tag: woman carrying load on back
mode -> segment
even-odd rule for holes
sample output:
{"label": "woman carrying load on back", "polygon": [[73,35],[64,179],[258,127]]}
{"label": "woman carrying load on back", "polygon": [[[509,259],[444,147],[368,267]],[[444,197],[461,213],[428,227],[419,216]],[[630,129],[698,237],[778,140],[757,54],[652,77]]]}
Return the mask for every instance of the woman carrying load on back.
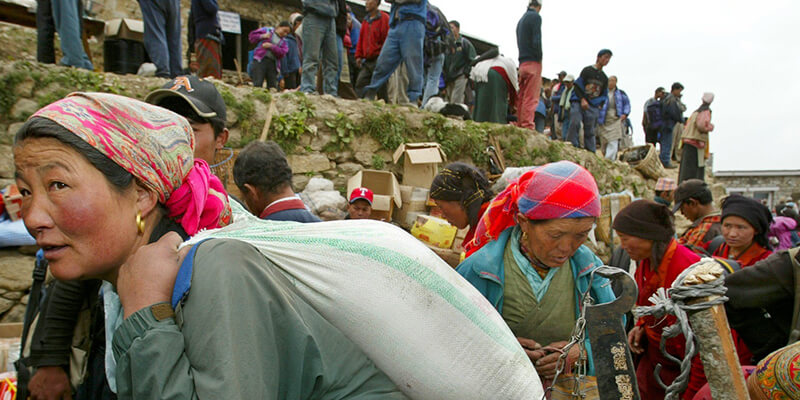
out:
{"label": "woman carrying load on back", "polygon": [[468,257],[472,252],[469,243],[473,240],[478,223],[493,197],[489,182],[481,171],[473,166],[459,162],[454,162],[442,169],[432,182],[430,190],[430,196],[441,210],[444,217],[448,222],[459,229],[470,228],[462,244]]}
{"label": "woman carrying load on back", "polygon": [[118,321],[112,345],[116,365],[105,365],[110,379],[114,380],[120,399],[198,398],[247,399],[352,397],[369,398],[406,398],[353,342],[301,299],[288,279],[253,246],[238,240],[211,239],[192,249],[191,290],[174,312],[176,289],[176,276],[186,252],[177,252],[181,241],[200,230],[225,226],[230,219],[230,210],[223,187],[204,161],[193,159],[194,136],[187,120],[165,109],[120,96],[97,93],[77,93],[40,109],[16,134],[14,149],[16,176],[23,197],[22,214],[27,228],[44,250],[54,276],[62,280],[101,278],[114,284],[121,303],[120,315],[107,315],[108,321]]}
{"label": "woman carrying load on back", "polygon": [[[568,161],[561,161],[539,167],[522,175],[518,180],[513,182],[491,202],[479,223],[472,244],[477,250],[457,267],[457,271],[482,293],[500,313],[534,364],[539,375],[549,381],[555,374],[560,351],[567,343],[575,326],[584,293],[589,291],[596,304],[613,301],[615,297],[611,287],[603,277],[590,281],[591,272],[604,263],[584,244],[601,210],[599,194],[595,180],[585,168]],[[566,360],[571,364],[579,359],[579,346],[572,346]],[[594,367],[589,353],[588,369],[589,375],[594,375]],[[586,350],[591,352],[587,339]]]}

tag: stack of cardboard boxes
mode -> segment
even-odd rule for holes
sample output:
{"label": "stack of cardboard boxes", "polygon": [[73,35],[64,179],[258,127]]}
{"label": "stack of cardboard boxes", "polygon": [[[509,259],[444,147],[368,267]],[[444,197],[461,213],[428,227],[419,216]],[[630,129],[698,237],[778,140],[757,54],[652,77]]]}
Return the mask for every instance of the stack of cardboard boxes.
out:
{"label": "stack of cardboard boxes", "polygon": [[439,167],[446,158],[438,143],[407,143],[399,146],[392,157],[396,164],[403,159],[403,169],[402,186],[397,180],[393,173],[387,171],[369,170],[361,170],[348,180],[347,189],[348,194],[358,187],[366,187],[373,191],[374,195],[371,218],[396,224],[409,231],[449,264],[455,267],[459,262],[462,250],[461,244],[466,234],[466,229],[460,231],[443,219],[441,211],[429,197],[429,189],[433,180],[438,173]]}

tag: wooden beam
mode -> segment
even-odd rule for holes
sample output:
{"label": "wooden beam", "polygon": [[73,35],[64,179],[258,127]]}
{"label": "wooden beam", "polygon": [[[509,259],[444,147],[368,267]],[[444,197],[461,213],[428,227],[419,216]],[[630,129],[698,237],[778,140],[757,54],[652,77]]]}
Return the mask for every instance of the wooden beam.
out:
{"label": "wooden beam", "polygon": [[266,140],[269,130],[274,112],[276,111],[275,106],[275,101],[274,96],[270,102],[265,122],[260,139],[263,143]]}
{"label": "wooden beam", "polygon": [[[723,304],[719,304],[701,311],[687,312],[691,327],[696,337],[700,356],[708,383],[714,400],[746,400],[750,399],[741,367],[731,334]],[[713,282],[723,274],[722,268],[715,262],[709,262],[700,265],[684,280],[684,284],[688,286],[703,283]],[[686,303],[695,304],[713,300],[720,297],[715,295],[699,298]]]}

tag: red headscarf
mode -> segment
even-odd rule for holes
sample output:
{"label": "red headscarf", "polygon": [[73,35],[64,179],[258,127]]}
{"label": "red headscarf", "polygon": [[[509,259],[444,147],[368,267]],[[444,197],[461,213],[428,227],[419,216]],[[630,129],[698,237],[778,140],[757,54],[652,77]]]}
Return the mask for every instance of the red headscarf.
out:
{"label": "red headscarf", "polygon": [[514,216],[519,212],[533,220],[541,220],[588,217],[598,217],[601,212],[600,197],[596,183],[591,173],[584,168],[570,161],[560,161],[542,166],[526,172],[493,199],[477,226],[475,237],[465,248],[468,256],[490,241],[495,240],[506,229],[515,225]]}

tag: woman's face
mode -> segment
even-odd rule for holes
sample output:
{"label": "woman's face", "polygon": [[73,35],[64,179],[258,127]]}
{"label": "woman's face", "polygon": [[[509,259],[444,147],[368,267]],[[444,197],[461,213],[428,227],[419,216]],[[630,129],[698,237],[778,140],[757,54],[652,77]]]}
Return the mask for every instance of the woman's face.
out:
{"label": "woman's face", "polygon": [[654,241],[630,235],[617,231],[616,232],[620,238],[621,246],[628,254],[632,260],[637,262],[650,258]]}
{"label": "woman's face", "polygon": [[527,236],[526,246],[540,262],[549,267],[554,268],[564,265],[577,250],[587,239],[595,220],[593,217],[559,219],[533,224],[520,214],[516,217],[522,230]]}
{"label": "woman's face", "polygon": [[722,234],[727,244],[734,249],[740,249],[748,247],[752,244],[756,231],[752,225],[744,219],[735,215],[728,215],[722,222]]}
{"label": "woman's face", "polygon": [[14,148],[16,182],[23,197],[22,206],[22,215],[27,229],[41,247],[55,277],[64,280],[105,277],[115,273],[133,249],[138,233],[135,219],[137,191],[133,186],[121,192],[114,189],[102,173],[98,170],[83,156],[72,148],[53,138],[34,138],[25,140]]}
{"label": "woman's face", "polygon": [[455,226],[459,229],[465,229],[469,224],[469,219],[466,211],[459,201],[433,200],[442,211],[443,217],[451,224]]}

